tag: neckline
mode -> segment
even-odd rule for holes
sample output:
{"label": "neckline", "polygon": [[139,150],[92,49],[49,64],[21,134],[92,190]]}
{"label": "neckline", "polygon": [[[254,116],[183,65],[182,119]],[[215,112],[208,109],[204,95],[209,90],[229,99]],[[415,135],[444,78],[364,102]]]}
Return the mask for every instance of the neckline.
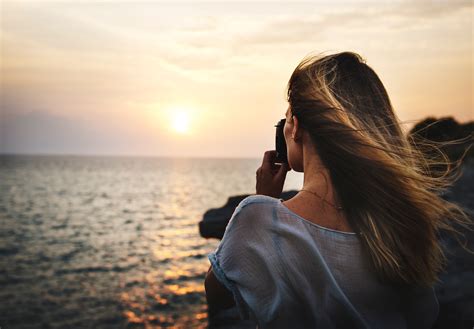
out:
{"label": "neckline", "polygon": [[322,230],[347,236],[357,236],[357,232],[349,232],[341,231],[322,226],[306,219],[299,215],[294,212],[287,207],[283,204],[284,199],[278,199],[278,204],[286,211],[295,217],[299,218],[302,221]]}

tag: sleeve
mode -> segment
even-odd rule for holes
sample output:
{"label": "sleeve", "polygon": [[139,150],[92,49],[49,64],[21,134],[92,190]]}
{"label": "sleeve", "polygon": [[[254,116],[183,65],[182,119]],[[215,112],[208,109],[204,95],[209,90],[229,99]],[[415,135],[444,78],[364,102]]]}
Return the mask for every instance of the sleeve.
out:
{"label": "sleeve", "polygon": [[209,254],[208,257],[212,265],[215,276],[224,286],[232,292],[241,319],[250,319],[259,322],[273,317],[280,302],[278,290],[278,264],[278,255],[274,250],[270,226],[272,213],[263,204],[251,203],[251,197],[243,200],[235,210],[227,226],[223,237],[215,252]]}

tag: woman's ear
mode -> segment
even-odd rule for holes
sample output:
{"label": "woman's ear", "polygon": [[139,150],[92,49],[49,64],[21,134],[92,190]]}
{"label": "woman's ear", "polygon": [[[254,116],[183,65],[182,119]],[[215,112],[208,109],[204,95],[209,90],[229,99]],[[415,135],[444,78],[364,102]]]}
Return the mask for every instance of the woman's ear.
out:
{"label": "woman's ear", "polygon": [[299,122],[297,117],[296,116],[292,116],[293,124],[292,134],[292,138],[296,141],[297,141],[300,139],[301,135],[301,129],[299,126]]}

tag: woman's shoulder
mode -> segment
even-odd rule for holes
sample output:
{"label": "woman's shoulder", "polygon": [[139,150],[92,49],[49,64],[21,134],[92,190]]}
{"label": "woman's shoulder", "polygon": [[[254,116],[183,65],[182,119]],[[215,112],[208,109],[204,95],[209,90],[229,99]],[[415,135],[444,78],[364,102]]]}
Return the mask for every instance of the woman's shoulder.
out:
{"label": "woman's shoulder", "polygon": [[230,222],[231,223],[236,221],[241,222],[245,222],[247,217],[255,226],[257,223],[263,224],[262,221],[267,221],[269,216],[262,216],[262,214],[269,215],[272,209],[280,203],[280,199],[274,198],[269,196],[261,195],[250,195],[245,198],[239,203],[235,209]]}
{"label": "woman's shoulder", "polygon": [[270,204],[275,204],[280,203],[280,199],[264,195],[254,194],[256,195],[250,195],[245,198],[239,203],[238,207],[242,208],[249,205]]}
{"label": "woman's shoulder", "polygon": [[257,211],[259,212],[263,211],[264,212],[274,208],[276,206],[281,202],[280,199],[264,195],[254,194],[256,195],[250,195],[243,199],[237,206],[234,212],[236,214],[243,212],[244,213],[249,213]]}

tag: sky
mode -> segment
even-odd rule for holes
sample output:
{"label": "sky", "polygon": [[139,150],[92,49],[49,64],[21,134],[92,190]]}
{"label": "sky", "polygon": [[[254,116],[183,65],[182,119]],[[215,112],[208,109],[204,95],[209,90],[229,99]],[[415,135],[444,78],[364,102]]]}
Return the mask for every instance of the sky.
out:
{"label": "sky", "polygon": [[286,84],[296,65],[307,55],[352,51],[359,53],[377,73],[386,87],[397,115],[406,129],[427,116],[453,116],[461,122],[473,120],[473,6],[471,1],[350,1],[272,2],[225,1],[195,2],[69,1],[16,1],[0,0],[0,153],[116,155],[198,157],[261,157],[265,151],[274,148],[275,125],[287,109]]}

